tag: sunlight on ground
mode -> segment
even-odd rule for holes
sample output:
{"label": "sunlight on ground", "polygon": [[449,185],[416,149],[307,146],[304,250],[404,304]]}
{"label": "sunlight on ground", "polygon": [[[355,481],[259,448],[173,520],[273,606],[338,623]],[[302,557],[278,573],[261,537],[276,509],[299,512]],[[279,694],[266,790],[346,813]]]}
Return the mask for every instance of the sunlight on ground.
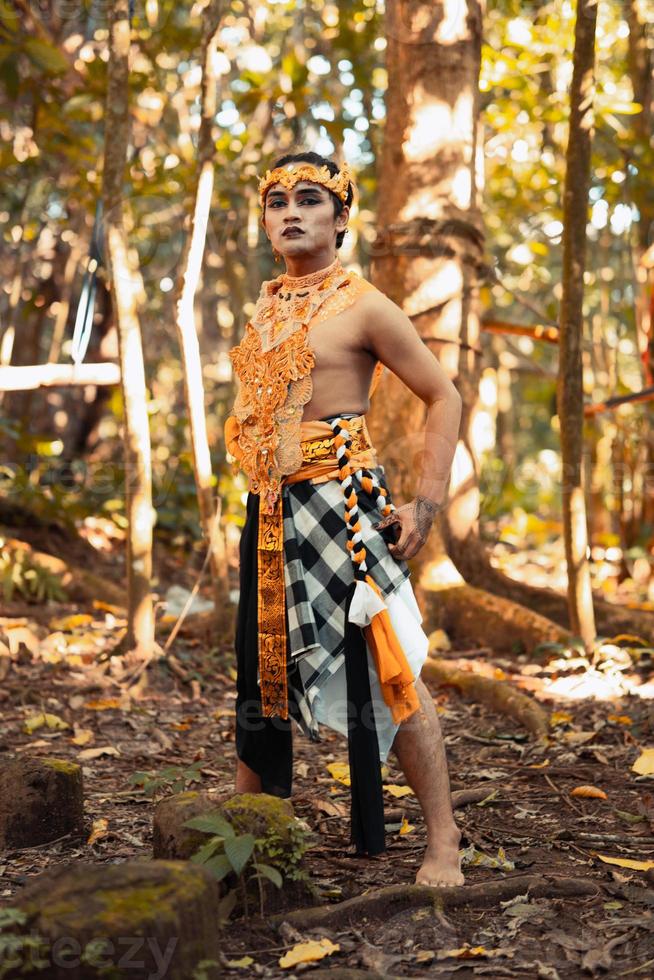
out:
{"label": "sunlight on ground", "polygon": [[420,582],[421,586],[428,590],[432,590],[442,588],[446,588],[455,585],[464,585],[465,581],[452,562],[446,555],[428,564],[424,570]]}
{"label": "sunlight on ground", "polygon": [[[551,648],[551,658],[545,663],[529,662],[522,667],[521,672],[524,678],[529,678],[526,684],[539,698],[581,701],[588,698],[600,701],[617,701],[630,695],[644,700],[654,699],[654,675],[652,671],[652,659],[654,652],[646,639],[628,634],[621,634],[609,639],[598,638],[589,654],[584,650],[580,640],[564,644],[545,645]],[[532,686],[531,678],[537,686]]]}
{"label": "sunlight on ground", "polygon": [[654,699],[654,682],[646,683],[636,674],[607,673],[601,672],[589,666],[584,672],[557,678],[551,681],[545,680],[542,687],[542,694],[550,697],[571,700],[579,700],[590,698],[601,701],[613,701],[629,694],[644,699]]}

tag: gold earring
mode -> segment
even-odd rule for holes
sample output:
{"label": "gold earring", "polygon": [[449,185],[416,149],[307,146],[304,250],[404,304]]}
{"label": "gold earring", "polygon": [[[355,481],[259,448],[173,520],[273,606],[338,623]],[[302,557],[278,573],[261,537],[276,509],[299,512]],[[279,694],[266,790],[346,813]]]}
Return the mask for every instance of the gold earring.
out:
{"label": "gold earring", "polygon": [[279,252],[277,252],[273,247],[273,250],[272,248],[274,260],[275,262],[279,262],[281,258],[281,256]]}

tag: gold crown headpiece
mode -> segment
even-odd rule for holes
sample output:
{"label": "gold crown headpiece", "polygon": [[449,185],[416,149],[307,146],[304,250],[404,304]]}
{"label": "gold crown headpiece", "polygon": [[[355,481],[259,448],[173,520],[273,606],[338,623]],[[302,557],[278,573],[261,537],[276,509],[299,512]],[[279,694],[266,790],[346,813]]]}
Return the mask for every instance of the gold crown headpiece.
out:
{"label": "gold crown headpiece", "polygon": [[261,206],[263,208],[266,192],[273,183],[279,183],[290,190],[298,181],[306,180],[319,183],[337,195],[343,203],[347,199],[348,185],[352,184],[353,195],[356,187],[352,172],[346,162],[336,174],[332,175],[326,165],[316,166],[311,163],[291,163],[271,170],[267,170],[264,176],[260,178],[258,187]]}

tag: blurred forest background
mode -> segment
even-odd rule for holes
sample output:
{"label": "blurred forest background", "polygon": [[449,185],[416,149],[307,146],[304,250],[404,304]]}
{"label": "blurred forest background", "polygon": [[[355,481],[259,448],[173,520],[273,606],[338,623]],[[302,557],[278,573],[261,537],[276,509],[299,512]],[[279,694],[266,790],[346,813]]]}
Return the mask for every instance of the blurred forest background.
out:
{"label": "blurred forest background", "polygon": [[[605,971],[643,975],[651,964],[654,867],[654,673],[654,3],[650,0],[487,0],[197,0],[3,0],[0,4],[0,759],[0,898],[17,897],[39,871],[97,857],[99,869],[72,868],[58,892],[44,876],[37,902],[48,936],[129,935],[161,936],[141,909],[168,928],[168,908],[184,925],[180,956],[203,956],[265,976],[288,975],[278,953],[312,925],[342,940],[327,951],[385,974],[402,959],[418,977],[432,959],[465,958],[472,972],[561,978]],[[430,647],[422,672],[444,727],[467,884],[434,914],[433,890],[407,888],[405,906],[380,888],[412,881],[426,834],[418,799],[393,761],[384,770],[389,855],[365,863],[344,853],[350,779],[342,735],[323,726],[324,746],[295,738],[293,805],[314,837],[305,860],[325,905],[281,924],[243,921],[226,936],[216,927],[215,898],[174,884],[174,902],[149,889],[164,857],[190,857],[176,847],[190,787],[203,789],[211,806],[234,791],[236,674],[233,635],[247,483],[226,453],[222,429],[235,395],[229,350],[239,342],[263,281],[280,273],[260,225],[257,178],[283,153],[305,147],[352,165],[360,193],[339,255],[402,307],[462,395],[463,411],[446,507],[410,568]],[[386,368],[371,401],[368,423],[396,505],[412,498],[421,461],[426,407]],[[304,853],[290,836],[293,864],[260,865],[260,829],[233,840],[223,820],[202,828],[216,836],[193,857],[229,886],[218,909],[228,919],[251,871],[261,890],[261,868],[278,889]],[[0,953],[13,937],[17,908],[0,913]],[[75,806],[59,808],[44,789],[56,783]],[[175,976],[215,976],[188,963]],[[137,906],[124,893],[132,885],[148,898]],[[116,904],[96,905],[103,888]]]}
{"label": "blurred forest background", "polygon": [[[465,490],[443,534],[448,551],[468,583],[517,600],[569,626],[565,605],[538,595],[541,587],[565,595],[566,567],[562,540],[560,426],[556,400],[559,313],[562,294],[563,191],[569,126],[576,8],[567,0],[453,5],[446,29],[462,30],[458,61],[448,76],[447,41],[425,46],[410,5],[373,0],[194,3],[149,0],[133,5],[129,80],[130,133],[122,203],[129,261],[138,274],[138,313],[144,353],[157,544],[181,567],[200,566],[205,549],[198,511],[175,308],[198,188],[203,110],[211,99],[209,156],[214,180],[194,309],[202,366],[214,497],[219,496],[233,589],[238,529],[243,523],[246,481],[227,462],[221,430],[234,396],[228,349],[238,341],[263,279],[279,274],[260,226],[256,178],[281,152],[305,146],[354,166],[360,193],[340,255],[345,263],[373,280],[406,309],[465,395],[466,417],[452,491],[473,472],[474,496]],[[121,427],[123,400],[116,373],[119,351],[116,315],[98,239],[109,52],[108,7],[104,3],[16,2],[0,6],[1,256],[0,309],[0,523],[8,527],[0,560],[5,602],[65,597],[56,576],[43,575],[15,540],[53,551],[34,531],[37,523],[66,525],[119,567],[127,531]],[[583,307],[583,468],[594,595],[636,612],[654,610],[654,429],[649,394],[654,384],[654,143],[652,139],[654,7],[644,0],[599,5],[595,43],[594,111]],[[475,227],[474,282],[464,269],[466,304],[453,307],[447,293],[460,279],[436,251],[428,259],[441,264],[438,290],[410,291],[410,277],[428,282],[420,245],[401,254],[380,246],[404,204],[397,197],[417,179],[407,169],[413,139],[413,158],[427,162],[407,227],[433,220],[453,239],[459,223]],[[399,463],[417,419],[395,412],[388,430],[380,393],[370,415],[399,503],[403,493]],[[390,58],[394,46],[444,89],[461,85],[444,112],[404,61]],[[597,615],[600,634],[642,626],[642,620],[610,618]],[[394,146],[398,117],[408,103],[415,106],[414,129]],[[434,554],[426,548],[413,564],[420,571]],[[454,248],[455,264],[466,267],[465,250]],[[457,139],[468,169],[457,171]],[[215,89],[202,96],[208,69]],[[460,373],[468,353],[475,366]]]}

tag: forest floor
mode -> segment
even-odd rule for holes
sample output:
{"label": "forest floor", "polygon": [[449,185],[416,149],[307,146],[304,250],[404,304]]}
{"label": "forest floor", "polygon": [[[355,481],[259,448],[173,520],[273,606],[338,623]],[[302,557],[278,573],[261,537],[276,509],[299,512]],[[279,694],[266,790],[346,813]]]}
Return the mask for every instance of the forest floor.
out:
{"label": "forest floor", "polygon": [[[459,664],[478,665],[528,690],[550,715],[551,733],[546,743],[522,729],[517,722],[463,699],[450,687],[432,690],[445,740],[452,790],[484,787],[484,799],[455,810],[464,848],[466,887],[526,876],[542,877],[540,898],[526,892],[504,901],[463,904],[456,908],[416,907],[388,915],[371,908],[356,924],[311,930],[276,929],[266,917],[253,916],[226,928],[222,952],[222,975],[288,977],[306,971],[330,977],[541,977],[550,979],[587,976],[654,976],[654,775],[639,775],[631,766],[654,741],[654,701],[621,691],[622,665],[605,671],[595,692],[580,661],[531,663],[526,656],[494,656],[485,651],[452,649],[447,656]],[[235,674],[231,638],[215,636],[204,617],[189,618],[174,643],[174,670],[165,659],[151,665],[142,691],[129,694],[109,655],[124,621],[100,596],[94,603],[5,604],[0,632],[12,655],[0,659],[0,759],[47,754],[83,765],[87,825],[82,836],[0,854],[0,904],[12,907],[25,884],[46,869],[71,862],[112,863],[151,856],[154,800],[131,782],[134,774],[202,764],[187,776],[187,787],[224,792],[233,787]],[[347,744],[342,736],[323,728],[323,743],[315,745],[294,731],[294,809],[315,834],[305,863],[326,904],[334,903],[390,885],[412,885],[425,844],[424,826],[416,797],[387,790],[387,851],[374,859],[354,858],[348,846],[349,788],[328,772],[330,762],[347,762]],[[279,966],[279,958],[299,939],[328,938],[340,948],[323,960],[289,970]],[[546,886],[557,879],[585,879],[598,887],[594,895],[559,897]],[[159,555],[160,580],[190,585],[194,576],[182,564]],[[121,562],[109,554],[96,558],[94,573],[121,581]],[[404,787],[404,778],[391,756],[384,783]],[[652,869],[636,869],[603,861],[601,857],[652,862]],[[594,786],[606,796],[573,796],[579,786]],[[53,727],[38,723],[46,712]],[[172,790],[165,780],[159,797]],[[645,661],[637,667],[646,682]]]}

